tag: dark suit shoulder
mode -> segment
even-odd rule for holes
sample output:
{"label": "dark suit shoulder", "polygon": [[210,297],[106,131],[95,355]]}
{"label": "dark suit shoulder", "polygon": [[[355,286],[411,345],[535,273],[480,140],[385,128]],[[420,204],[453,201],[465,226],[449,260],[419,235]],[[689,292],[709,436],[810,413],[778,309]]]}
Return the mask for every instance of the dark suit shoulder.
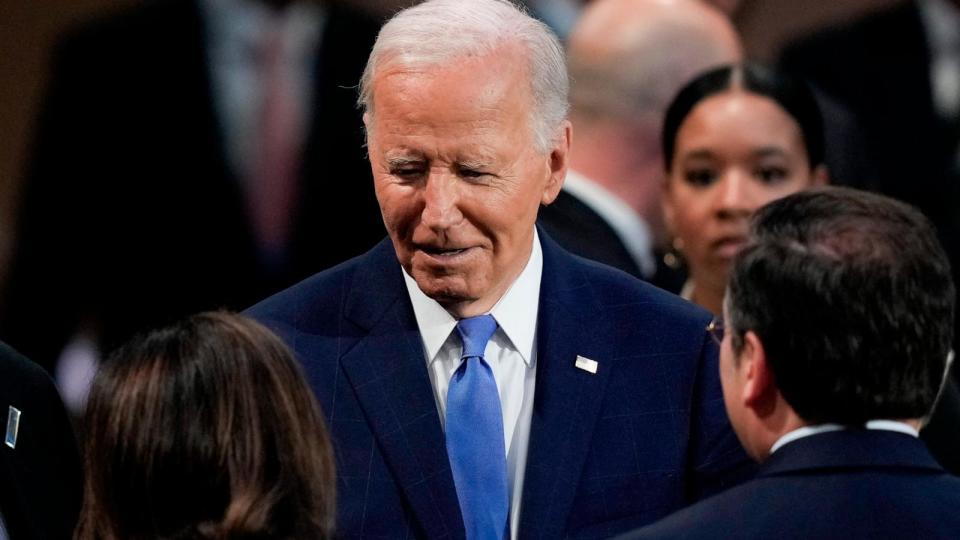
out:
{"label": "dark suit shoulder", "polygon": [[579,256],[568,253],[570,268],[582,275],[585,285],[591,289],[594,299],[606,308],[621,309],[633,308],[645,312],[655,311],[658,318],[662,318],[666,322],[674,322],[682,320],[709,321],[711,315],[701,307],[635,277],[625,272]]}
{"label": "dark suit shoulder", "polygon": [[5,343],[0,342],[0,393],[4,399],[8,399],[12,396],[22,396],[32,400],[37,399],[39,391],[41,396],[49,396],[52,391],[56,395],[55,386],[48,373],[41,367],[28,359]]}
{"label": "dark suit shoulder", "polygon": [[368,288],[375,286],[362,276],[378,279],[385,279],[379,271],[393,264],[398,278],[400,270],[389,239],[385,239],[365,254],[353,258],[314,275],[290,287],[267,298],[248,309],[245,313],[259,320],[300,332],[318,331],[317,324],[326,324],[342,315],[349,292],[353,287]]}
{"label": "dark suit shoulder", "polygon": [[861,470],[754,479],[673,514],[654,524],[625,535],[619,539],[708,539],[733,536],[746,539],[785,538],[814,538],[843,540],[853,538],[897,539],[908,538],[948,539],[960,537],[960,517],[944,515],[943,508],[956,508],[960,503],[960,479],[946,474],[913,474],[908,471],[865,471]]}
{"label": "dark suit shoulder", "polygon": [[43,369],[5,344],[0,343],[0,414],[8,437],[11,431],[7,422],[16,408],[19,418],[14,441],[0,446],[0,481],[4,486],[0,499],[0,510],[11,538],[69,538],[76,521],[81,499],[81,472],[79,456],[73,431],[53,381]]}
{"label": "dark suit shoulder", "polygon": [[677,538],[704,539],[729,536],[733,530],[738,538],[877,538],[881,539],[920,538],[960,538],[960,514],[945,515],[943,509],[960,507],[960,478],[952,476],[936,465],[920,441],[901,434],[878,431],[845,430],[840,432],[813,435],[787,444],[762,465],[757,478],[673,514],[624,538],[649,539]]}

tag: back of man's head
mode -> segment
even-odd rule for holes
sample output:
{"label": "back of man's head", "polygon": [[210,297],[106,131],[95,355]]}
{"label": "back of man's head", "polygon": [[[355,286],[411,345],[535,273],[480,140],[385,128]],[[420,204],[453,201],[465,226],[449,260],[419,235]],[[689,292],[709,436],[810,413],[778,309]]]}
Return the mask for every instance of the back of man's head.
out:
{"label": "back of man's head", "polygon": [[735,358],[744,345],[744,335],[751,330],[762,342],[777,389],[798,416],[808,423],[862,424],[870,419],[915,419],[927,415],[941,385],[952,338],[955,296],[948,260],[928,220],[912,207],[882,196],[843,188],[828,188],[794,194],[765,206],[754,218],[750,240],[735,262],[727,295],[728,326]]}

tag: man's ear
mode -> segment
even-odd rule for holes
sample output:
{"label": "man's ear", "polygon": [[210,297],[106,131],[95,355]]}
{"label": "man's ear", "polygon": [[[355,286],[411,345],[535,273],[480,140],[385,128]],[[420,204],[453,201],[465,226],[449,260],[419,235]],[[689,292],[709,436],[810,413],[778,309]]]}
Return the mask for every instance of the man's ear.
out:
{"label": "man's ear", "polygon": [[814,169],[812,173],[812,187],[819,187],[824,186],[828,184],[830,180],[829,170],[827,168],[825,164],[821,164]]}
{"label": "man's ear", "polygon": [[771,412],[776,403],[777,391],[772,371],[770,367],[763,343],[755,332],[749,330],[744,336],[744,345],[739,357],[741,374],[743,378],[743,404],[750,409],[759,417],[765,417]]}
{"label": "man's ear", "polygon": [[561,127],[561,132],[558,136],[553,148],[549,155],[549,176],[542,195],[541,204],[548,205],[552,203],[558,195],[561,189],[567,173],[570,151],[572,140],[572,124],[566,119]]}

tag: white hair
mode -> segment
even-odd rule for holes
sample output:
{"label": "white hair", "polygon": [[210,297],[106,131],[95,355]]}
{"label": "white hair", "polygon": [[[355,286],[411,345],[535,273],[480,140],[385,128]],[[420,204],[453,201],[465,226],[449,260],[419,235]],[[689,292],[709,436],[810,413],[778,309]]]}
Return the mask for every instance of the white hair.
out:
{"label": "white hair", "polygon": [[369,116],[373,115],[373,82],[378,72],[388,66],[414,69],[437,66],[447,66],[464,57],[484,56],[507,44],[520,44],[528,57],[532,100],[531,123],[535,145],[542,153],[550,150],[567,115],[569,83],[563,49],[556,35],[543,23],[529,16],[520,8],[508,0],[430,0],[399,12],[382,27],[370,55],[360,82],[359,104]]}

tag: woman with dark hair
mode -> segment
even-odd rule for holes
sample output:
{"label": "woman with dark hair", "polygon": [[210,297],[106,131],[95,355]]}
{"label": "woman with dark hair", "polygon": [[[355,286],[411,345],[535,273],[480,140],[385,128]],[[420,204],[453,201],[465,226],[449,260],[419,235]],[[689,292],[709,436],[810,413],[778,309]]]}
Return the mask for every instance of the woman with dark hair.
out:
{"label": "woman with dark hair", "polygon": [[824,147],[822,119],[813,94],[801,81],[757,65],[747,64],[721,67],[705,73],[689,83],[679,92],[666,113],[663,130],[663,156],[667,174],[663,201],[665,220],[673,238],[673,247],[687,262],[689,278],[681,294],[716,314],[720,314],[732,259],[745,241],[749,218],[756,209],[768,202],[798,191],[826,183],[827,173],[823,163]]}
{"label": "woman with dark hair", "polygon": [[333,531],[335,492],[332,452],[320,410],[290,350],[266,328],[244,316],[222,313],[205,313],[135,339],[110,357],[94,380],[87,411],[86,486],[77,539],[139,539],[330,538]]}

